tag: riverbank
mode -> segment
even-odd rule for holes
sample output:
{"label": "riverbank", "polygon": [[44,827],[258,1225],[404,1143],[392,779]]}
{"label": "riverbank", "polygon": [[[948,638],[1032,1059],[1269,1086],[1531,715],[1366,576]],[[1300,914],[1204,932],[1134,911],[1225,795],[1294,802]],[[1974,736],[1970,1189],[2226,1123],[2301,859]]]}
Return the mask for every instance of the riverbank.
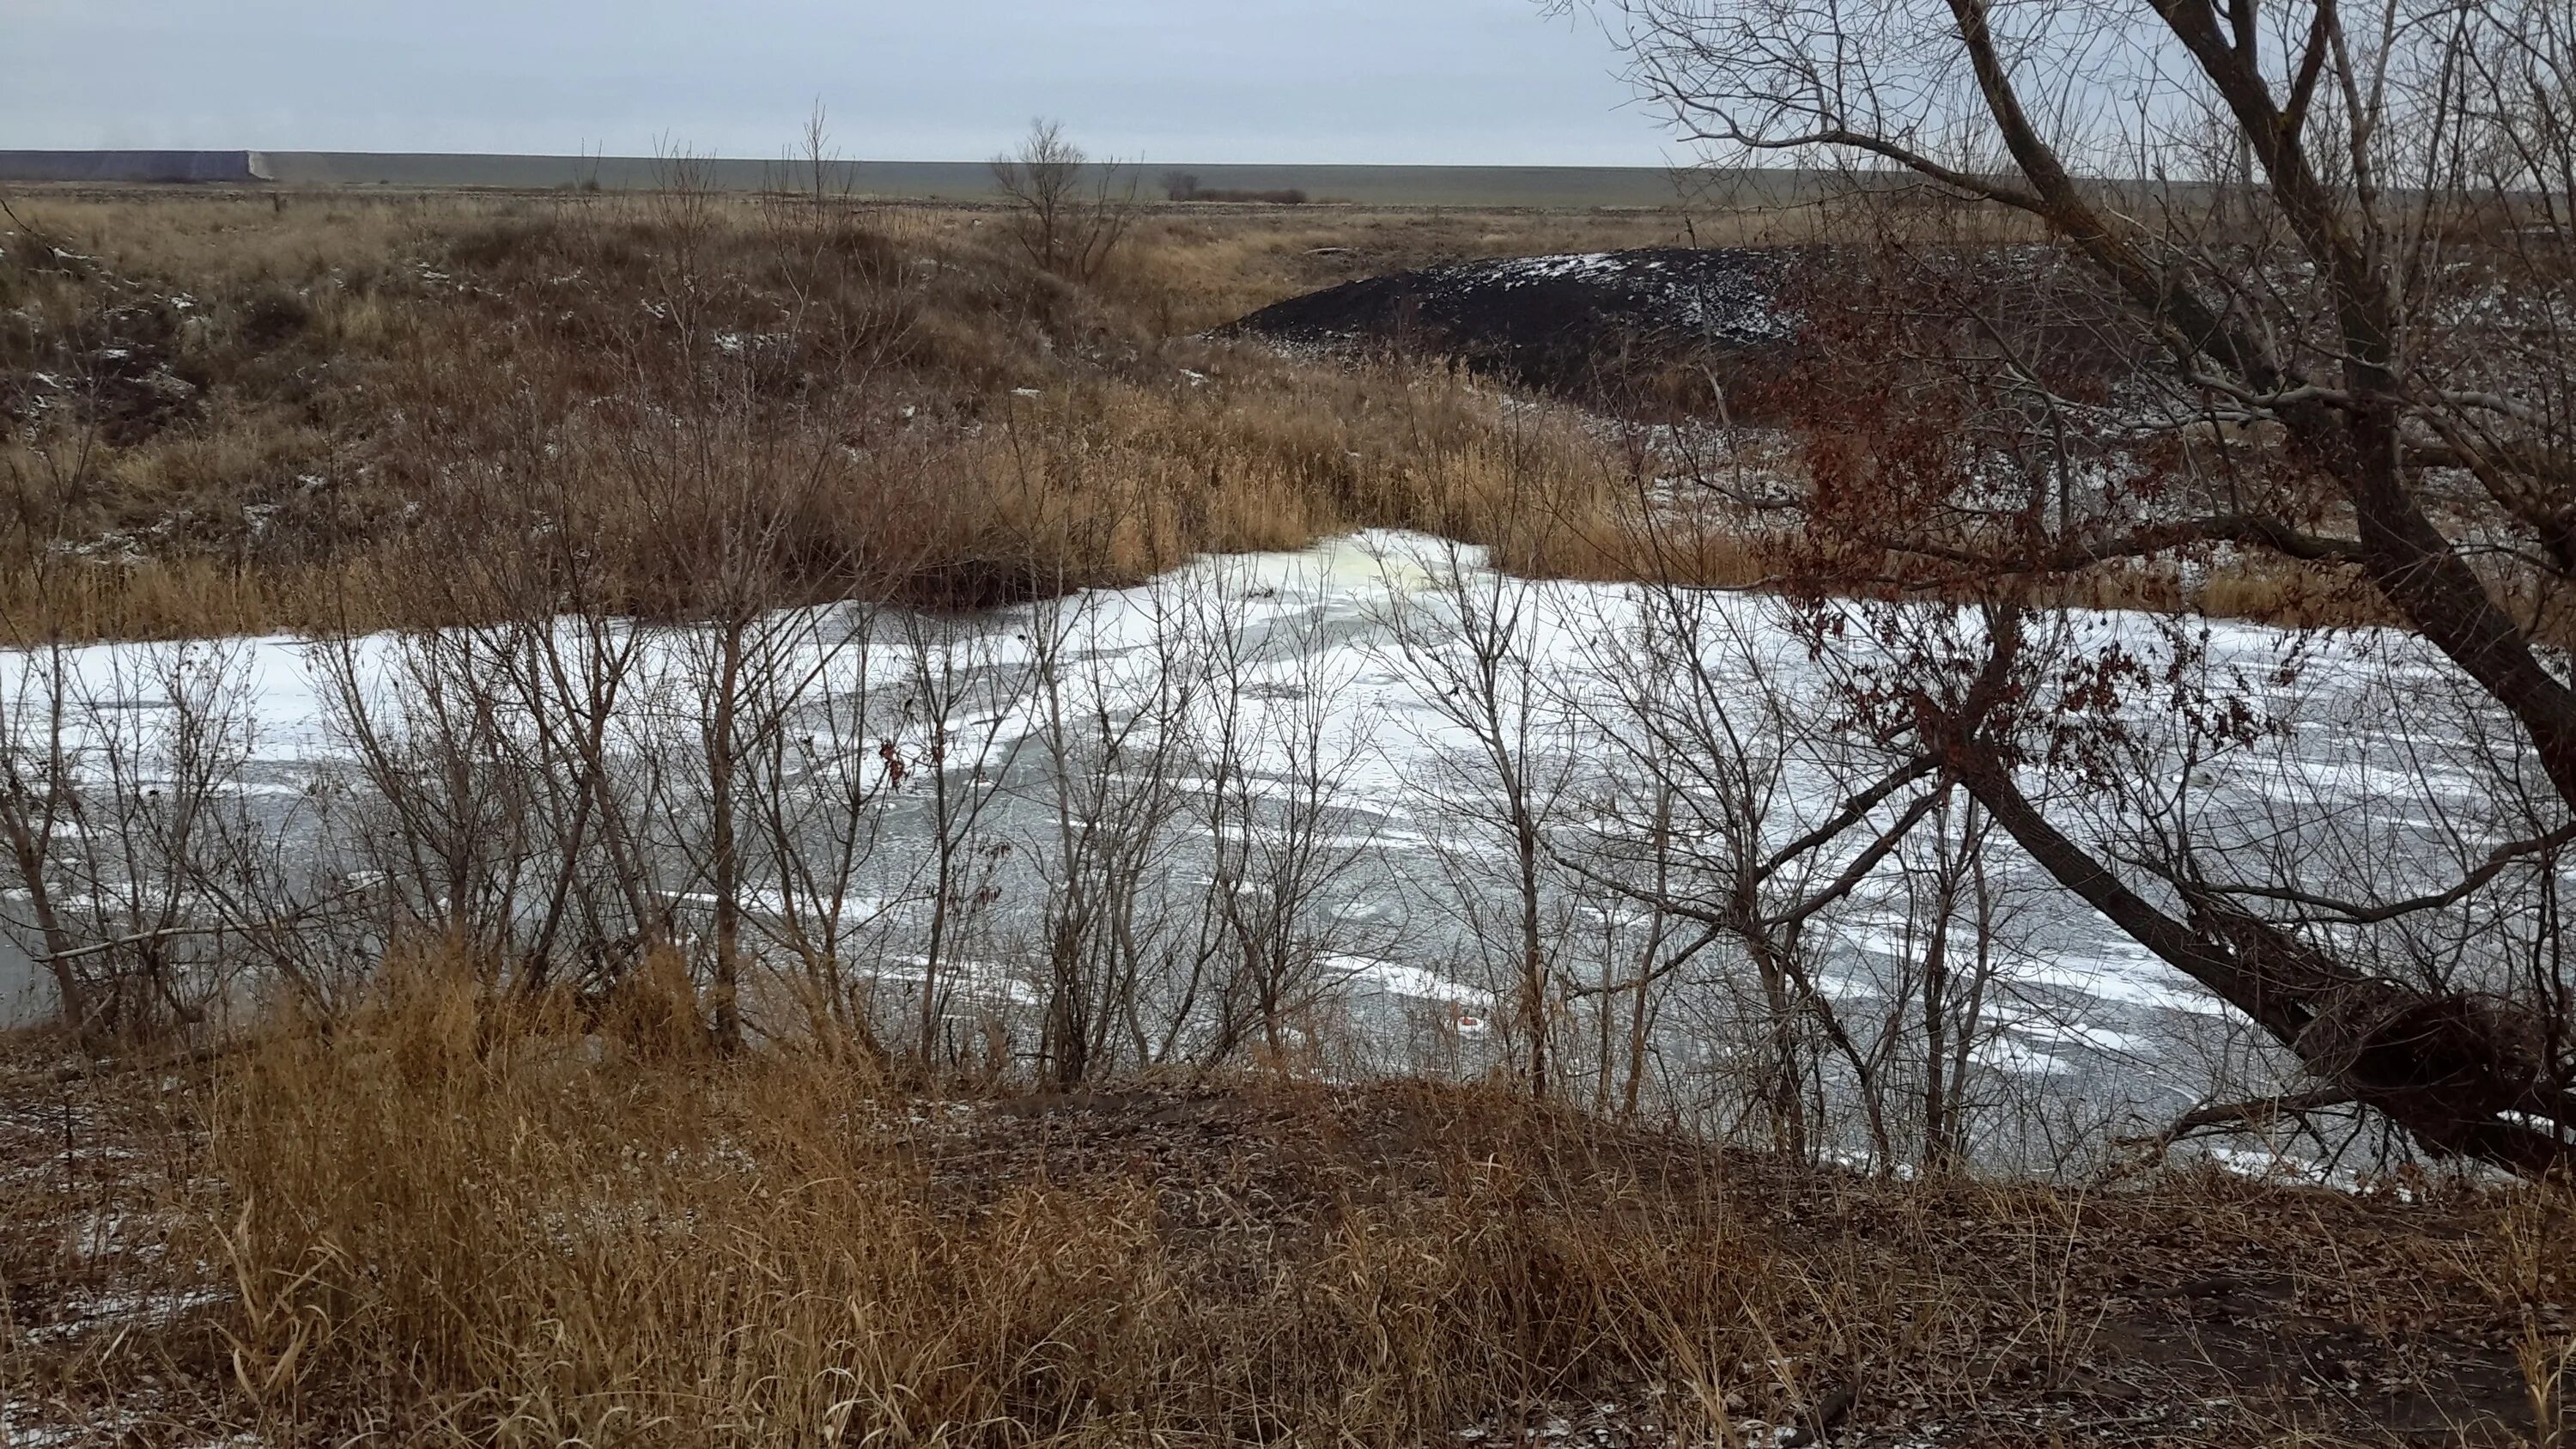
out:
{"label": "riverbank", "polygon": [[477,1007],[465,982],[419,977],[330,1030],[284,1028],[211,1065],[61,1081],[0,1078],[0,1274],[10,1290],[0,1380],[11,1444],[444,1442],[801,1443],[880,1438],[1019,1445],[1130,1442],[1817,1443],[1853,1445],[2518,1443],[2565,1355],[2563,1193],[2401,1184],[2358,1195],[2195,1171],[2077,1189],[1881,1178],[1790,1163],[1469,1086],[1332,1087],[1257,1074],[1034,1094],[901,1085],[856,1061],[770,1051],[718,1062],[640,995],[586,1021]]}

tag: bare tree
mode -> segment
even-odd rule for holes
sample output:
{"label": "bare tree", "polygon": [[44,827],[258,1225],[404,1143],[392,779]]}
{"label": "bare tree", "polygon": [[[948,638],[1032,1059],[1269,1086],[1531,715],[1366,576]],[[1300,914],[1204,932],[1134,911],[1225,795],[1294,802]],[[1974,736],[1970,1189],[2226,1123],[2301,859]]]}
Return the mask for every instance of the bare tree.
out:
{"label": "bare tree", "polygon": [[[1841,1106],[1858,1107],[1867,1154],[1881,1166],[1895,1163],[1897,1134],[1887,1064],[1893,1036],[1852,1013],[1832,985],[1836,914],[1864,899],[1894,856],[1937,805],[1941,792],[1928,771],[1835,729],[1832,693],[1820,680],[1794,680],[1790,636],[1772,621],[1777,605],[1677,587],[1648,590],[1634,616],[1600,627],[1588,673],[1601,682],[1584,707],[1612,765],[1587,807],[1590,839],[1557,854],[1572,870],[1688,923],[1687,939],[1660,951],[1657,973],[1678,973],[1711,956],[1750,979],[1740,996],[1734,972],[1707,983],[1726,1014],[1718,1024],[1749,1085],[1741,1118],[1783,1152],[1812,1157],[1835,1147],[1829,1120]],[[1827,1092],[1829,1066],[1849,1091]]]}
{"label": "bare tree", "polygon": [[1046,1004],[1039,1053],[1049,1081],[1067,1087],[1150,1055],[1144,1000],[1164,962],[1163,935],[1181,925],[1162,886],[1177,853],[1173,827],[1183,814],[1182,765],[1190,741],[1186,723],[1201,685],[1169,606],[1170,584],[1146,592],[1147,637],[1129,637],[1097,600],[1078,597],[1038,607],[1028,629],[1036,652],[1034,696],[1042,752],[1044,820],[1032,852],[1046,881],[1038,948]]}
{"label": "bare tree", "polygon": [[1059,121],[1038,119],[1014,152],[996,157],[990,165],[995,185],[1013,208],[1012,233],[1032,263],[1045,270],[1085,284],[1096,280],[1125,236],[1135,213],[1136,181],[1129,169],[1114,161],[1094,163],[1083,148],[1066,136]]}
{"label": "bare tree", "polygon": [[753,676],[755,716],[774,722],[753,736],[760,744],[744,761],[743,790],[750,809],[757,867],[771,882],[763,908],[753,915],[753,928],[786,960],[788,988],[807,1013],[807,1035],[830,1051],[851,1047],[870,1062],[891,1056],[859,981],[862,953],[882,955],[892,946],[893,911],[872,889],[869,878],[906,770],[890,739],[891,715],[870,656],[880,641],[880,610],[863,601],[835,609],[802,611],[795,627],[780,638],[781,667]]}
{"label": "bare tree", "polygon": [[[2576,52],[2563,5],[2491,0],[2434,11],[2392,0],[2356,11],[2337,0],[2145,0],[2114,7],[1874,0],[1857,8],[1771,0],[1614,0],[1641,83],[1713,156],[1845,165],[1884,196],[1892,175],[2016,214],[2082,270],[2099,347],[2088,389],[2033,350],[2033,330],[1987,324],[1973,369],[1988,397],[2015,397],[2012,446],[1968,449],[2003,466],[1893,470],[1862,446],[1819,457],[1810,510],[1842,539],[1899,560],[1907,584],[1957,592],[1979,579],[1992,602],[1962,683],[1912,676],[1909,732],[2056,881],[2257,1023],[2319,1083],[2307,1097],[2377,1110],[2427,1149],[2536,1173],[2566,1161],[2576,1122],[2559,985],[2516,980],[2510,963],[2427,977],[2354,937],[2356,927],[2460,910],[2483,892],[2541,889],[2576,832],[2576,701],[2563,650],[2566,587],[2576,575],[2576,476],[2568,472],[2576,372],[2563,338],[2576,152],[2563,118]],[[2029,792],[2027,765],[2068,756],[2067,719],[2034,710],[2036,695],[2081,708],[2080,694],[2045,685],[2089,661],[2046,656],[2027,612],[2050,581],[2216,548],[2349,571],[2520,739],[2527,818],[2446,882],[2422,887],[2394,871],[2355,895],[2240,874],[2241,859],[2187,836],[2161,859],[2115,858]],[[2101,437],[2104,402],[2137,426],[2127,482],[2076,508],[2052,506],[2090,477],[2069,436]],[[2019,457],[2018,501],[1978,500]],[[2098,651],[2088,663],[2106,686],[2119,671]]]}
{"label": "bare tree", "polygon": [[255,962],[282,969],[290,987],[313,986],[312,957],[296,944],[339,923],[332,910],[352,894],[291,857],[283,844],[310,831],[308,791],[274,804],[245,788],[244,774],[257,749],[243,649],[220,644],[179,644],[73,660],[64,653],[24,656],[0,738],[8,744],[0,819],[17,885],[0,920],[52,979],[63,1025],[88,1045],[147,1040],[208,1024],[222,1011],[237,975]]}
{"label": "bare tree", "polygon": [[1327,902],[1363,864],[1368,841],[1354,836],[1348,805],[1353,770],[1372,745],[1370,722],[1343,718],[1335,707],[1350,680],[1330,658],[1328,625],[1321,612],[1290,611],[1257,621],[1246,614],[1244,594],[1269,592],[1241,571],[1218,570],[1215,607],[1199,623],[1205,690],[1195,762],[1202,776],[1198,816],[1207,834],[1210,868],[1203,906],[1205,948],[1219,956],[1216,1029],[1204,1059],[1221,1062],[1256,1033],[1263,1053],[1274,1063],[1291,1060],[1293,1024],[1320,1005],[1331,982],[1323,960],[1343,944]]}
{"label": "bare tree", "polygon": [[[1977,368],[2030,418],[2064,418],[2105,399],[2155,430],[2135,451],[2153,481],[2072,511],[2046,506],[2037,473],[2017,506],[1970,503],[1995,474],[1955,467],[1900,504],[1886,466],[1820,470],[1813,505],[1843,533],[1919,566],[1986,579],[1995,601],[1971,686],[1917,689],[1918,740],[2062,886],[2276,1036],[2336,1100],[2381,1111],[2428,1149],[2536,1172],[2565,1161],[2576,1109],[2556,1003],[2501,978],[2424,980],[2354,944],[2353,926],[2450,909],[2507,881],[2532,891],[2576,830],[2576,701],[2563,654],[2563,597],[2576,572],[2576,477],[2566,465],[2576,373],[2562,339],[2576,170],[2562,108],[2576,75],[2576,44],[2564,5],[2498,0],[2427,11],[2400,0],[2352,11],[2337,0],[2140,0],[2134,5],[1991,5],[1988,0],[1811,5],[1788,0],[1617,0],[1640,83],[1713,155],[1847,163],[2015,212],[2085,270],[2113,361],[2092,397],[2029,355],[2030,334],[1993,326]],[[2482,859],[2433,889],[2326,896],[2293,879],[2248,879],[2200,842],[2151,863],[2112,859],[2027,794],[2023,769],[2062,723],[2026,709],[2032,680],[2064,662],[2032,656],[2032,584],[2213,546],[2350,571],[2521,736],[2536,810]],[[2024,428],[2022,458],[2070,461],[2044,428]]]}
{"label": "bare tree", "polygon": [[993,818],[1002,788],[1028,741],[1014,723],[1027,705],[1032,676],[1026,669],[1009,667],[1000,641],[982,631],[957,628],[938,620],[908,613],[897,620],[900,702],[886,743],[888,759],[900,765],[897,785],[917,807],[927,838],[900,888],[903,907],[921,917],[906,1053],[925,1071],[941,1061],[953,1010],[973,982],[972,949],[1002,891],[997,878],[1013,843],[999,837]]}
{"label": "bare tree", "polygon": [[[811,201],[818,210],[831,198],[834,173],[844,171],[842,157],[831,141],[827,111],[819,96],[800,133],[797,159],[801,164]],[[842,189],[847,190],[847,178],[843,176]]]}
{"label": "bare tree", "polygon": [[1555,636],[1535,585],[1475,565],[1453,544],[1427,563],[1434,583],[1421,601],[1400,601],[1388,619],[1402,665],[1415,678],[1428,710],[1465,743],[1438,752],[1439,770],[1418,782],[1435,813],[1481,826],[1482,837],[1435,840],[1475,943],[1503,958],[1524,1082],[1534,1096],[1547,1096],[1552,1082],[1551,1041],[1562,989],[1560,959],[1573,905],[1550,857],[1546,838],[1575,780],[1575,754],[1556,707],[1546,652]]}

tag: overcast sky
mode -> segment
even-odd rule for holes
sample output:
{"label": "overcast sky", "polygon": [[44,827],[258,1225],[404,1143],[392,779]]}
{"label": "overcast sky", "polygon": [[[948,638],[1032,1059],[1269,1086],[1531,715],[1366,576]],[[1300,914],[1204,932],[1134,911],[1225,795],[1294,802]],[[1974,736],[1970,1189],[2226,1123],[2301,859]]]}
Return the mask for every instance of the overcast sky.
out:
{"label": "overcast sky", "polygon": [[1616,74],[1617,58],[1591,19],[1546,18],[1535,0],[578,0],[0,0],[0,148],[157,148],[432,151],[649,154],[659,137],[724,156],[770,157],[785,149],[818,95],[829,108],[836,145],[851,157],[936,160],[986,157],[1044,113],[1093,150],[1159,162],[1663,164],[1668,143]]}

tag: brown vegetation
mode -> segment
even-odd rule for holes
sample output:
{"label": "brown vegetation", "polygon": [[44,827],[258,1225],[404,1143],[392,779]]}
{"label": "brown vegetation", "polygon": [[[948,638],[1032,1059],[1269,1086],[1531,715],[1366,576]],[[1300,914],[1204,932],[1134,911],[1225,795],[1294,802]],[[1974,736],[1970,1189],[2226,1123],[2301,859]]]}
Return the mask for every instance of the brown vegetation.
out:
{"label": "brown vegetation", "polygon": [[[1132,765],[1154,793],[1189,773],[1178,754],[1058,772],[1061,863],[1044,915],[1048,1013],[1033,1035],[941,1013],[935,936],[904,1020],[852,1008],[873,949],[793,921],[747,923],[759,853],[830,855],[786,818],[785,681],[761,679],[763,610],[844,594],[968,608],[1377,523],[1485,541],[1523,572],[2189,608],[2178,568],[1991,570],[1878,531],[1945,508],[1977,412],[1932,383],[1895,400],[1883,372],[1812,387],[1795,455],[1731,445],[1722,488],[1672,489],[1678,443],[1511,399],[1440,369],[1319,367],[1178,335],[1329,272],[1461,246],[1538,250],[1668,222],[1142,216],[1078,283],[986,239],[996,214],[877,212],[814,198],[311,201],[52,203],[0,264],[13,503],[0,617],[18,638],[507,620],[410,677],[460,691],[443,733],[351,720],[379,823],[381,916],[351,888],[287,902],[347,929],[294,940],[261,835],[172,829],[235,784],[223,749],[194,750],[188,778],[113,768],[91,803],[66,788],[41,717],[12,737],[19,887],[86,901],[93,917],[41,933],[79,1034],[134,1050],[128,1075],[37,1059],[0,1089],[0,1435],[57,1423],[140,1440],[237,1428],[270,1443],[1414,1443],[1576,1428],[1631,1442],[2555,1442],[2568,1363],[2566,1186],[2469,1187],[2409,1170],[2335,1194],[2204,1173],[2009,1187],[1970,1179],[1964,1074],[1987,1015],[1986,796],[2012,785],[1906,742],[1973,667],[1796,714],[1773,682],[1715,672],[1682,588],[1667,654],[1641,644],[1603,856],[1560,855],[1566,800],[1536,798],[1508,599],[1459,596],[1471,646],[1450,721],[1492,743],[1508,808],[1461,789],[1451,826],[1513,845],[1511,1081],[1323,1085],[1335,1042],[1292,976],[1315,947],[1235,905],[1299,888],[1219,858],[1220,1040],[1203,1054],[1087,1058],[1108,1017],[1078,1021],[1130,921],[1078,909],[1166,869],[1110,811]],[[546,620],[690,619],[701,714],[628,819],[681,856],[707,928],[626,851],[601,738],[567,728],[513,754],[485,652],[561,666]],[[1848,1030],[1800,930],[1908,841],[1929,943],[1882,1039]],[[1650,1126],[1671,1103],[1640,1099],[1649,991],[1715,941],[1750,1010],[1696,1038],[1742,1101],[1722,1142]],[[1629,1047],[1566,1060],[1573,987],[1538,907],[1558,868],[1692,925],[1586,991],[1636,1002]],[[1757,718],[1807,741],[1845,729],[1901,751],[1845,764],[1824,829],[1779,818]],[[2342,565],[2296,559],[2284,572],[2210,575],[2199,604],[2329,620],[2380,607]],[[932,778],[937,910],[980,895],[946,857],[1007,848],[947,815],[949,698],[913,754],[853,732],[846,757]],[[1837,1062],[1859,1077],[1874,1174],[1835,1170],[1824,1096]],[[1766,464],[1821,480],[1801,543],[1759,529]],[[2387,1055],[2365,993],[2344,991],[2302,1052]],[[176,982],[202,994],[295,993],[229,1036],[206,1030]],[[2309,1099],[2277,1092],[2176,1126],[2257,1126]],[[372,974],[339,942],[441,941]],[[168,949],[212,898],[225,930],[201,959]],[[2064,776],[2109,795],[2115,755],[2098,741]],[[2092,686],[2020,679],[2017,708]],[[886,804],[853,772],[849,830]],[[2194,927],[2255,932],[2205,903]],[[557,721],[602,726],[596,694]]]}
{"label": "brown vegetation", "polygon": [[[988,214],[903,213],[666,193],[642,200],[330,199],[286,206],[178,197],[26,205],[35,235],[0,258],[0,301],[13,309],[0,400],[16,422],[5,471],[15,501],[0,559],[0,611],[15,637],[162,636],[415,622],[471,615],[449,563],[524,554],[532,536],[608,558],[606,596],[645,613],[686,610],[662,561],[681,518],[654,510],[624,446],[639,415],[731,454],[701,464],[745,475],[758,451],[793,444],[814,476],[801,506],[807,576],[781,580],[780,600],[866,584],[928,603],[962,603],[1138,577],[1200,551],[1297,547],[1321,534],[1372,525],[1419,527],[1506,544],[1525,568],[1583,567],[1593,548],[1559,561],[1525,535],[1541,492],[1552,531],[1613,538],[1621,455],[1570,416],[1504,409],[1470,382],[1428,370],[1326,368],[1172,335],[1297,286],[1310,268],[1354,264],[1307,255],[1306,235],[1224,230],[1191,218],[1150,219],[1080,287],[984,242]],[[1385,246],[1428,249],[1524,244],[1519,232],[1416,231],[1398,219]]]}
{"label": "brown vegetation", "polygon": [[1256,189],[1208,187],[1195,175],[1187,173],[1166,173],[1160,180],[1167,200],[1174,202],[1248,203],[1281,206],[1303,206],[1312,199],[1306,191],[1296,188]]}
{"label": "brown vegetation", "polygon": [[[30,235],[0,248],[0,411],[13,422],[0,462],[11,500],[0,550],[0,631],[14,638],[158,637],[387,626],[475,616],[448,561],[516,557],[533,529],[610,564],[595,601],[681,613],[653,520],[615,451],[618,409],[646,404],[675,429],[740,450],[800,435],[808,464],[806,576],[780,581],[780,601],[866,586],[926,604],[960,605],[1140,577],[1200,551],[1287,548],[1359,526],[1411,527],[1498,545],[1510,566],[1539,573],[1750,583],[1776,572],[1742,513],[1705,514],[1647,537],[1644,484],[1679,462],[1660,444],[1556,408],[1508,406],[1491,390],[1419,360],[1351,370],[1193,336],[1281,297],[1384,270],[1470,256],[1812,235],[1805,213],[1703,216],[1312,211],[1276,219],[1121,206],[1116,239],[1065,281],[1024,248],[1024,213],[879,207],[826,196],[724,198],[681,190],[630,197],[307,196],[288,200],[142,192],[21,197]],[[2283,600],[2277,569],[2228,569],[2208,607],[2351,620]],[[2090,584],[2100,601],[2163,606],[2151,578]]]}
{"label": "brown vegetation", "polygon": [[2512,1443],[2554,1400],[2567,1357],[2563,1191],[2349,1196],[2196,1174],[2095,1191],[1864,1179],[1593,1120],[1487,1089],[1404,1084],[1338,1089],[1256,1077],[1034,1096],[907,1090],[815,1050],[709,1057],[694,1004],[640,983],[602,1008],[495,1002],[435,962],[396,971],[368,1005],[324,1028],[285,1027],[209,1069],[94,1080],[18,1077],[0,1107],[0,1278],[9,1288],[0,1390],[19,1428],[73,1422],[111,1435],[250,1431],[263,1443],[846,1443],[1423,1442],[1573,1428],[1612,1443],[1940,1443]]}

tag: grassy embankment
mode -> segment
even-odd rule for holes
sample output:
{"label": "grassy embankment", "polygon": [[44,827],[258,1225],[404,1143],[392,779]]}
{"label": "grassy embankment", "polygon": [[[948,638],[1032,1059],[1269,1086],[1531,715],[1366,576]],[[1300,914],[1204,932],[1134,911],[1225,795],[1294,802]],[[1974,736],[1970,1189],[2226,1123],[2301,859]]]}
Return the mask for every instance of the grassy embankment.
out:
{"label": "grassy embankment", "polygon": [[2563,1188],[2337,1193],[2192,1172],[2081,1189],[1954,1180],[1902,1183],[1749,1155],[1472,1086],[1317,1087],[1259,1074],[1030,1097],[991,1083],[899,1083],[821,1051],[764,1047],[727,1062],[706,1055],[686,1006],[639,982],[601,1011],[483,1001],[471,981],[430,967],[396,973],[370,1003],[331,1023],[279,1027],[212,1066],[68,1081],[16,1076],[0,1115],[0,1277],[8,1286],[0,1391],[20,1425],[86,1425],[95,1435],[39,1443],[199,1442],[241,1431],[266,1444],[1435,1443],[1570,1424],[1630,1443],[1837,1443],[2525,1443],[2576,1349],[2563,1309],[2570,1240]]}
{"label": "grassy embankment", "polygon": [[[1506,566],[1538,574],[1743,584],[1776,572],[1753,522],[1724,509],[1678,511],[1656,481],[1682,465],[1648,433],[1502,397],[1425,359],[1350,367],[1197,336],[1264,303],[1351,278],[1453,258],[1679,243],[1803,241],[1815,228],[1805,213],[1373,212],[1341,207],[1154,207],[1090,285],[1030,268],[998,211],[709,196],[234,195],[139,191],[20,196],[17,214],[39,234],[0,246],[0,485],[0,637],[156,637],[425,624],[527,608],[607,608],[678,617],[706,610],[710,569],[779,602],[858,593],[949,607],[1142,577],[1197,552],[1284,548],[1361,526],[1410,527],[1493,545]],[[2200,596],[2212,611],[2307,624],[2375,613],[2304,578],[2227,564]],[[2078,602],[2176,607],[2185,596],[2168,569],[2077,580]],[[710,519],[760,520],[757,568],[708,565]],[[1795,467],[1777,439],[1754,443],[1762,467]]]}

